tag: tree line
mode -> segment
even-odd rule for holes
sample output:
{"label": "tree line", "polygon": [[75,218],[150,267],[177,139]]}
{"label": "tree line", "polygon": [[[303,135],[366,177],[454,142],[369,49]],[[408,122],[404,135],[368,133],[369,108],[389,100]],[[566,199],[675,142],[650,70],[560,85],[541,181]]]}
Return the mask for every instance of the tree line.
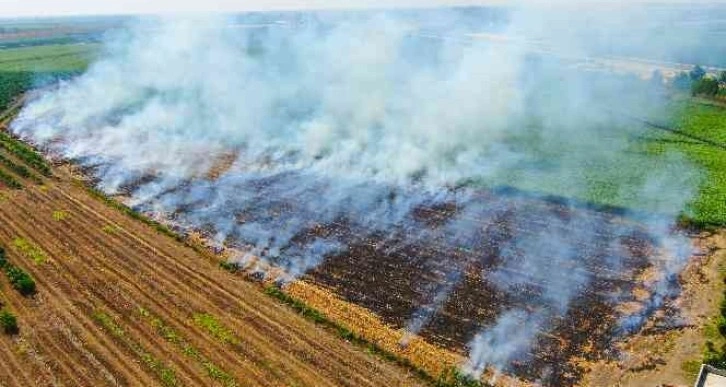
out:
{"label": "tree line", "polygon": [[696,65],[693,69],[687,72],[681,72],[673,79],[673,85],[676,89],[684,91],[690,91],[693,96],[704,96],[711,97],[722,96],[726,97],[726,71],[722,71],[716,75],[708,74],[700,65]]}

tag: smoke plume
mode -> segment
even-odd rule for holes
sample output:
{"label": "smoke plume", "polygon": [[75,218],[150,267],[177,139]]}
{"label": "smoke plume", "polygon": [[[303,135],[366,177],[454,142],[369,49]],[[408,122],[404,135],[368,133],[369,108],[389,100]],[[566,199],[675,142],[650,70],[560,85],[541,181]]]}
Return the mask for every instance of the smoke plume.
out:
{"label": "smoke plume", "polygon": [[[249,253],[236,258],[243,263],[255,257],[283,270],[282,280],[299,277],[356,241],[372,235],[407,245],[437,241],[440,245],[475,252],[471,261],[450,262],[446,248],[427,262],[440,274],[428,287],[431,296],[410,319],[408,330],[416,334],[436,313],[476,259],[476,254],[505,213],[516,224],[535,224],[533,231],[501,243],[498,262],[484,262],[493,269],[481,274],[516,302],[473,337],[467,370],[477,377],[488,367],[506,371],[513,360],[525,358],[539,332],[568,311],[571,301],[596,279],[588,255],[599,256],[608,276],[633,278],[637,273],[625,264],[629,254],[619,241],[639,230],[646,230],[660,251],[651,263],[659,274],[650,284],[654,309],[673,291],[673,282],[689,255],[689,240],[673,232],[675,219],[691,198],[698,173],[676,155],[655,157],[633,150],[631,140],[646,130],[625,115],[655,116],[662,102],[650,83],[595,66],[586,59],[594,55],[612,55],[617,42],[606,40],[616,14],[636,18],[642,11],[598,13],[569,9],[510,9],[505,18],[482,19],[477,25],[451,10],[429,10],[425,22],[393,12],[334,14],[249,26],[237,18],[155,19],[140,21],[108,40],[104,56],[83,75],[45,92],[29,102],[12,126],[13,132],[49,151],[87,167],[106,194],[128,194],[128,204],[139,210],[160,215],[186,230],[204,230],[214,243],[236,247]],[[525,200],[482,199],[481,191],[504,186],[515,187],[536,197],[552,194],[572,199],[564,208],[586,200],[634,208],[630,222],[579,213],[531,220]],[[453,204],[452,216],[429,228],[414,215],[419,209]],[[637,329],[649,315],[641,312],[622,316],[624,330]],[[537,295],[525,300],[517,294],[525,288]],[[627,180],[620,177],[623,170],[635,170]],[[612,300],[628,298],[613,289]],[[320,227],[332,225],[333,232],[320,232]]]}

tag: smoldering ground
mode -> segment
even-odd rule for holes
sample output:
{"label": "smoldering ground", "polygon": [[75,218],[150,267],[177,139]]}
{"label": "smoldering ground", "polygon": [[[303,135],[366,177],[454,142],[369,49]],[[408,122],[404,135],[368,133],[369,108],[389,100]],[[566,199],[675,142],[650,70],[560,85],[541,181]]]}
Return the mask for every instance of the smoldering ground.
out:
{"label": "smoldering ground", "polygon": [[[413,334],[427,326],[471,267],[486,267],[479,275],[512,301],[470,333],[470,358],[464,369],[478,377],[486,367],[504,371],[530,355],[537,336],[570,311],[571,302],[603,280],[634,280],[646,267],[655,268],[647,307],[619,317],[623,333],[635,330],[674,293],[675,279],[690,254],[689,241],[674,229],[675,217],[686,208],[698,180],[698,172],[677,155],[650,156],[632,150],[631,139],[645,130],[621,113],[656,116],[663,101],[651,83],[602,71],[578,71],[575,59],[606,39],[608,20],[567,8],[555,11],[516,9],[497,31],[529,41],[547,42],[549,54],[525,44],[492,44],[445,37],[463,36],[454,11],[436,10],[427,16],[438,20],[439,35],[423,34],[416,21],[390,12],[356,15],[305,25],[280,24],[254,29],[231,28],[237,22],[227,18],[157,19],[142,21],[108,40],[104,56],[82,76],[51,89],[29,102],[12,126],[13,132],[45,149],[88,167],[105,193],[128,193],[128,204],[142,211],[159,213],[187,230],[206,230],[214,243],[231,245],[250,252],[238,260],[254,256],[284,270],[282,281],[301,276],[326,260],[345,254],[352,245],[374,240],[379,248],[404,260],[417,260],[433,274],[413,285],[425,295],[406,325]],[[556,193],[572,211],[534,211],[541,217],[531,217],[525,201],[481,193],[500,186],[515,186],[534,197]],[[594,199],[633,207],[630,221],[581,214],[574,203]],[[624,241],[634,234],[647,234],[652,258],[634,255]],[[504,216],[521,229],[498,239],[492,234]],[[612,304],[631,299],[631,295],[617,287],[604,293]],[[211,175],[224,155],[233,155],[231,164]],[[452,250],[467,251],[465,260],[451,260]],[[629,179],[617,178],[624,169],[638,169]],[[549,28],[568,17],[581,22]],[[492,255],[487,243],[499,239]],[[646,258],[641,266],[630,262]],[[624,11],[607,15],[621,18]]]}

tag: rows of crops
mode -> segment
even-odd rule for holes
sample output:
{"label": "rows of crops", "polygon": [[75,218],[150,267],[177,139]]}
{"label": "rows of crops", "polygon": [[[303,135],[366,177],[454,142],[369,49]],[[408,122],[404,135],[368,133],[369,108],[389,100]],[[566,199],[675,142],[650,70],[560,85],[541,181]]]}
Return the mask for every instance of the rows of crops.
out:
{"label": "rows of crops", "polygon": [[[690,207],[688,216],[699,226],[726,226],[726,149],[707,143],[691,141],[675,134],[661,134],[662,139],[652,142],[652,150],[657,151],[668,149],[680,151],[702,169],[702,173],[698,195]],[[689,134],[708,139],[712,142],[719,144],[726,144],[726,109],[718,106],[710,106],[692,101],[681,102],[674,107],[675,115],[673,119],[674,126]]]}
{"label": "rows of crops", "polygon": [[98,48],[98,45],[88,44],[83,45],[75,44],[53,44],[0,50],[0,110],[4,110],[14,99],[28,89],[50,83],[60,78],[68,78],[85,70],[93,58]]}

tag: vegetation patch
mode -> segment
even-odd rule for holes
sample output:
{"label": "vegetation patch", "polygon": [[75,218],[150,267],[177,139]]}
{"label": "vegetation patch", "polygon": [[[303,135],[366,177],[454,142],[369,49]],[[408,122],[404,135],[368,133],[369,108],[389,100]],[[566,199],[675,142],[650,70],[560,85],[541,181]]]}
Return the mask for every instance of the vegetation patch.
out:
{"label": "vegetation patch", "polygon": [[29,296],[36,293],[36,284],[32,277],[27,273],[20,268],[12,265],[8,263],[5,267],[5,273],[13,287],[20,293],[25,296]]}
{"label": "vegetation patch", "polygon": [[29,296],[36,293],[36,284],[31,276],[20,268],[15,266],[7,260],[7,257],[4,249],[0,247],[0,269],[4,270],[7,277],[13,288],[17,290],[21,294],[25,296]]}
{"label": "vegetation patch", "polygon": [[182,336],[171,327],[165,324],[160,318],[153,316],[150,312],[140,306],[137,310],[139,315],[143,317],[156,331],[160,335],[167,341],[179,347],[184,354],[197,362],[202,367],[209,377],[225,386],[230,387],[239,385],[232,376],[201,354],[197,348],[193,346]]}
{"label": "vegetation patch", "polygon": [[689,377],[690,380],[695,380],[699,374],[702,363],[700,360],[691,360],[684,362],[681,366],[681,368],[685,374]]}
{"label": "vegetation patch", "polygon": [[16,97],[26,91],[32,84],[31,72],[4,72],[0,74],[0,109],[3,110],[7,109]]}
{"label": "vegetation patch", "polygon": [[12,176],[1,170],[0,171],[0,182],[5,185],[9,188],[14,189],[21,189],[23,185],[19,182]]}
{"label": "vegetation patch", "polygon": [[30,259],[37,265],[43,264],[48,258],[45,252],[38,247],[26,240],[22,238],[17,238],[13,240],[13,244],[15,247],[21,254]]}
{"label": "vegetation patch", "polygon": [[110,207],[115,209],[132,218],[152,227],[161,234],[168,236],[181,243],[186,243],[184,237],[176,233],[167,226],[162,224],[147,217],[143,214],[105,195],[102,191],[88,186],[79,180],[74,180],[75,183],[86,190],[90,195],[100,200]]}
{"label": "vegetation patch", "polygon": [[113,225],[108,224],[110,225],[105,225],[102,229],[103,232],[109,234],[114,235],[118,233],[119,232],[119,228]]}
{"label": "vegetation patch", "polygon": [[349,329],[334,321],[329,319],[322,313],[314,309],[309,307],[302,302],[287,294],[275,285],[270,285],[265,288],[265,294],[273,297],[282,303],[289,306],[296,311],[308,319],[337,333],[339,337],[365,349],[369,353],[376,355],[384,359],[414,371],[418,377],[438,387],[473,387],[482,386],[481,382],[472,378],[455,368],[448,369],[436,378],[433,377],[423,370],[417,367],[408,360],[400,357],[367,340]]}
{"label": "vegetation patch", "polygon": [[62,221],[66,219],[69,215],[70,214],[66,211],[62,210],[56,210],[55,212],[54,210],[52,216],[55,221]]}
{"label": "vegetation patch", "polygon": [[446,372],[441,375],[435,384],[438,387],[481,387],[482,383],[480,382],[456,368],[449,368]]}
{"label": "vegetation patch", "polygon": [[51,168],[41,154],[32,149],[31,147],[17,140],[4,132],[0,131],[0,146],[14,155],[23,162],[43,175],[48,177],[52,175]]}
{"label": "vegetation patch", "polygon": [[19,328],[16,316],[6,309],[4,307],[0,312],[0,327],[2,327],[4,333],[9,335],[13,335],[19,333]]}
{"label": "vegetation patch", "polygon": [[231,330],[226,327],[213,315],[205,313],[196,313],[191,317],[194,324],[210,333],[214,338],[223,343],[235,345],[239,345],[239,341]]}
{"label": "vegetation patch", "polygon": [[[35,41],[31,47],[10,47],[6,44],[4,49],[0,50],[0,72],[11,74],[37,73],[42,74],[61,74],[78,73],[85,70],[94,58],[100,46],[96,44],[58,44],[62,43],[71,43],[71,40],[49,40]],[[27,80],[21,78],[23,86],[33,85],[33,77]]]}
{"label": "vegetation patch", "polygon": [[136,341],[129,337],[121,326],[109,315],[101,311],[96,311],[93,315],[94,320],[98,323],[112,335],[120,341],[136,355],[140,358],[146,367],[156,374],[163,386],[169,387],[181,385],[178,381],[174,370],[155,357]]}
{"label": "vegetation patch", "polygon": [[77,75],[86,69],[91,59],[88,54],[92,51],[88,46],[68,45],[50,45],[46,46],[28,47],[14,49],[0,49],[0,110],[6,110],[19,95],[34,87],[41,87],[56,82],[60,79],[68,79]]}
{"label": "vegetation patch", "polygon": [[708,139],[711,143],[685,141],[680,135],[664,133],[662,138],[652,141],[649,147],[652,152],[662,152],[668,150],[673,150],[683,153],[694,163],[702,169],[703,174],[698,194],[689,209],[689,216],[685,220],[692,225],[702,228],[709,228],[726,226],[726,149],[715,146],[714,144],[726,144],[726,109],[720,107],[703,105],[689,99],[676,104],[673,109],[676,113],[672,120],[675,127],[688,134]]}
{"label": "vegetation patch", "polygon": [[231,262],[223,261],[219,263],[219,267],[233,274],[239,272],[241,268],[239,264],[235,262]]}
{"label": "vegetation patch", "polygon": [[718,368],[726,368],[726,343],[723,341],[726,340],[726,334],[724,334],[724,320],[725,316],[723,310],[722,310],[720,315],[716,318],[716,322],[711,326],[707,327],[706,338],[707,336],[706,347],[703,362]]}
{"label": "vegetation patch", "polygon": [[[726,369],[726,288],[719,294],[720,302],[717,314],[714,316],[710,316],[708,323],[704,326],[705,349],[703,355],[703,362],[718,368]],[[685,362],[681,367],[686,371],[699,370],[695,367],[701,363],[701,362]],[[720,263],[719,268],[720,280],[726,282],[726,276],[723,265]],[[718,253],[711,259],[719,259]]]}
{"label": "vegetation patch", "polygon": [[31,172],[28,168],[23,165],[16,164],[8,158],[0,155],[0,164],[4,165],[11,171],[22,178],[29,179],[39,184],[41,183],[40,179]]}
{"label": "vegetation patch", "polygon": [[[682,220],[682,224],[704,229],[710,229],[726,226],[726,109],[723,103],[726,99],[726,70],[714,75],[708,74],[701,66],[695,66],[691,71],[678,74],[673,82],[676,100],[669,109],[673,114],[669,124],[681,133],[663,134],[650,149],[657,153],[667,150],[674,150],[684,154],[704,171],[698,196],[689,208],[689,212]],[[678,90],[684,94],[690,91],[692,99],[678,94]],[[704,141],[690,141],[693,139],[701,139]],[[686,139],[682,134],[693,137]]]}

